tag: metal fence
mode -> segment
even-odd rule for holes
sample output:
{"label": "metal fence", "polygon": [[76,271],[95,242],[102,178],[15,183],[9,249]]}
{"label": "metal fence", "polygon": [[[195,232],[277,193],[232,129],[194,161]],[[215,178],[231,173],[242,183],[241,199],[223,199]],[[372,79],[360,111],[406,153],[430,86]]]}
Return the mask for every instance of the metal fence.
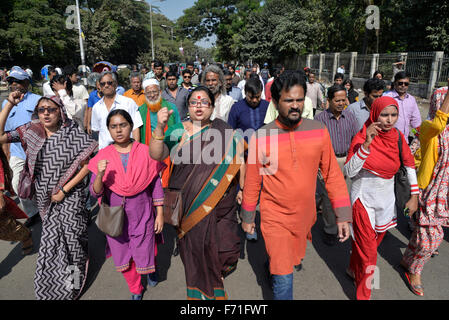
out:
{"label": "metal fence", "polygon": [[405,60],[406,62],[405,69],[410,75],[410,81],[416,83],[425,83],[429,80],[433,60],[434,56],[434,52],[408,52]]}
{"label": "metal fence", "polygon": [[[331,81],[336,72],[337,68],[343,64],[345,65],[345,76],[349,78],[354,78],[359,81],[370,78],[376,70],[380,71],[384,74],[384,79],[388,82],[393,80],[395,72],[402,70],[406,71],[410,76],[411,87],[417,95],[428,98],[436,87],[447,86],[447,80],[449,77],[449,55],[437,50],[436,52],[408,52],[373,54],[359,54],[355,52],[329,53],[313,54],[293,57],[284,65],[297,69],[301,69],[306,66],[310,67],[324,79]],[[406,63],[401,67],[395,64],[402,61]]]}
{"label": "metal fence", "polygon": [[373,75],[369,74],[371,73],[372,55],[362,54],[356,56],[355,64],[353,74],[354,77],[363,78],[368,78]]}
{"label": "metal fence", "polygon": [[449,71],[449,55],[447,54],[445,54],[440,64],[439,69],[439,76],[437,82],[437,86],[446,86],[448,85]]}

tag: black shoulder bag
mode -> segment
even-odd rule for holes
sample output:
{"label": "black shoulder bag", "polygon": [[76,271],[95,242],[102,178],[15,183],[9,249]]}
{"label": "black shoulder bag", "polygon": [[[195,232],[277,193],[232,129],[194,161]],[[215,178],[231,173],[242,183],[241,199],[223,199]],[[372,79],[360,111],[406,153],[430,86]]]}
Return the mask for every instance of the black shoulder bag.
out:
{"label": "black shoulder bag", "polygon": [[401,164],[399,169],[395,175],[395,199],[396,197],[395,203],[398,215],[403,212],[406,204],[411,197],[411,188],[410,184],[408,180],[407,170],[403,164],[402,153],[402,142],[401,135],[398,129],[396,127],[399,137],[398,141],[399,151],[399,156]]}

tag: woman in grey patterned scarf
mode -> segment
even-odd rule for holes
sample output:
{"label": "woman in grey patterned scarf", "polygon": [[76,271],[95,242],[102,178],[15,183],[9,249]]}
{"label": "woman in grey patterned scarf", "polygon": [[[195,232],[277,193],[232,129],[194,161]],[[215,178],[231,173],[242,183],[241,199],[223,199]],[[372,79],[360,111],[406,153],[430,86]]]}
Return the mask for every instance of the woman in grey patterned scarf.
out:
{"label": "woman in grey patterned scarf", "polygon": [[[8,97],[8,101],[0,114],[0,144],[20,142],[26,151],[26,160],[24,170],[28,170],[31,182],[31,188],[30,197],[36,201],[42,221],[42,232],[41,241],[34,280],[36,298],[40,300],[70,300],[78,298],[82,290],[86,278],[88,261],[87,225],[88,221],[88,215],[84,208],[86,200],[84,179],[88,173],[87,165],[89,158],[97,147],[97,143],[79,128],[77,124],[67,118],[62,101],[57,97],[43,97],[38,101],[32,117],[32,121],[9,132],[4,132],[5,123],[9,113],[24,96],[19,92],[14,92]],[[19,190],[25,186],[19,184]]]}

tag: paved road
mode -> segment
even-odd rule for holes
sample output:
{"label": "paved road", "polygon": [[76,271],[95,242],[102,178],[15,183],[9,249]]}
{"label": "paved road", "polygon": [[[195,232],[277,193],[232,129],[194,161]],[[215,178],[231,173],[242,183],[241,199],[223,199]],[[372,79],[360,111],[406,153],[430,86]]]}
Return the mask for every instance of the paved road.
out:
{"label": "paved road", "polygon": [[[426,266],[423,276],[426,296],[422,298],[414,296],[406,286],[398,264],[408,242],[409,233],[406,218],[399,220],[399,227],[389,231],[379,249],[378,261],[379,275],[379,289],[374,290],[372,299],[400,300],[449,299],[449,275],[447,268],[449,261],[449,239],[447,235],[440,248],[440,256],[432,259]],[[322,242],[322,219],[318,215],[318,220],[312,231],[313,240],[308,246],[302,270],[294,273],[294,298],[300,300],[346,300],[354,298],[354,287],[352,282],[344,273],[348,264],[350,252],[350,240],[330,248]],[[13,244],[4,241],[0,242],[0,299],[15,299],[34,300],[33,275],[35,268],[41,227],[40,223],[33,228],[33,238],[36,244],[34,254],[22,258],[19,244]],[[264,265],[266,260],[263,238],[254,243],[243,243],[244,258],[239,260],[238,269],[225,280],[225,286],[230,299],[247,300],[256,300],[271,299],[272,295]],[[94,223],[89,226],[89,241],[90,259],[87,289],[81,299],[86,300],[104,299],[109,300],[126,300],[130,297],[125,280],[115,270],[111,259],[105,259],[104,252],[105,239]],[[184,270],[179,256],[175,257],[171,256],[174,246],[174,230],[167,226],[164,230],[165,244],[159,248],[158,265],[161,281],[157,286],[148,290],[144,296],[144,300],[185,300],[185,285]]]}
{"label": "paved road", "polygon": [[[426,295],[422,298],[413,295],[406,286],[401,269],[397,266],[407,245],[410,234],[408,230],[406,217],[399,217],[399,227],[389,231],[379,249],[378,259],[379,277],[379,288],[373,291],[372,299],[401,300],[449,299],[449,274],[447,270],[449,263],[449,237],[447,234],[440,248],[440,256],[432,259],[426,266],[422,277]],[[313,240],[309,243],[303,265],[303,270],[294,273],[294,299],[303,300],[343,300],[354,299],[354,287],[352,281],[346,276],[345,271],[349,261],[350,251],[350,240],[332,247],[326,246],[322,240],[322,220],[320,216],[312,230]],[[41,223],[32,228],[35,247],[33,254],[25,257],[21,255],[20,244],[0,241],[0,300],[19,299],[34,300],[33,276],[35,269],[41,229]],[[225,280],[225,287],[230,299],[247,300],[256,300],[271,299],[272,295],[265,267],[266,257],[263,240],[259,233],[259,240],[253,244],[242,240],[242,255],[236,271]],[[104,251],[105,239],[93,222],[89,228],[89,244],[90,258],[88,282],[81,300],[114,299],[126,300],[130,298],[126,283],[121,274],[115,272],[112,259],[105,259]],[[159,247],[158,266],[162,281],[155,287],[148,290],[144,296],[144,300],[184,300],[186,296],[184,270],[180,257],[172,257],[175,233],[171,226],[165,226],[164,231],[165,244]],[[425,101],[419,105],[424,119],[427,114],[427,106]]]}

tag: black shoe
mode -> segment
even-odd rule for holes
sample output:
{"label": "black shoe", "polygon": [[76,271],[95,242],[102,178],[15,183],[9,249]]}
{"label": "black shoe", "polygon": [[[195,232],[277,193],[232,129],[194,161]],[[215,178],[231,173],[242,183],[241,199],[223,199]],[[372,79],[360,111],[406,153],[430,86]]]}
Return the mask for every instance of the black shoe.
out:
{"label": "black shoe", "polygon": [[299,264],[294,266],[294,267],[297,272],[302,270],[302,263]]}
{"label": "black shoe", "polygon": [[323,240],[325,244],[329,246],[333,246],[337,244],[338,242],[337,235],[324,233],[324,235]]}

